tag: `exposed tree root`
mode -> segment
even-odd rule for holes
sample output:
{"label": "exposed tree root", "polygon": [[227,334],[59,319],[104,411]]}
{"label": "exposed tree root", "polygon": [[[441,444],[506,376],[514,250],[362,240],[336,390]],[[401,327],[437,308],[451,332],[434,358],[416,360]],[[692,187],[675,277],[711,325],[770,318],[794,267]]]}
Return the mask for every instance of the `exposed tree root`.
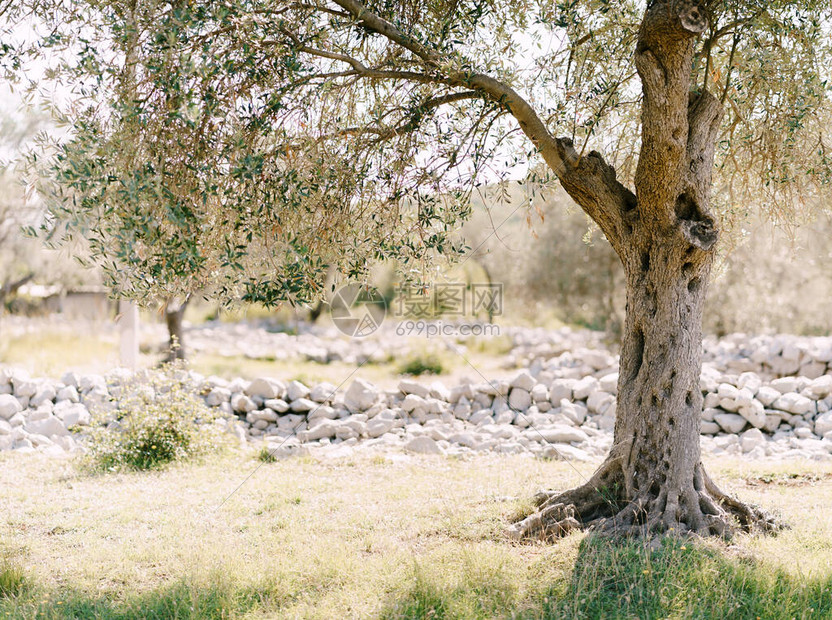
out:
{"label": "exposed tree root", "polygon": [[608,460],[587,484],[565,492],[548,491],[539,493],[535,498],[538,510],[511,526],[506,533],[515,540],[529,539],[552,540],[565,535],[574,530],[590,530],[598,534],[613,537],[654,537],[666,534],[679,535],[718,536],[729,540],[738,531],[776,532],[786,526],[761,509],[744,503],[722,492],[709,478],[700,463],[695,469],[694,479],[685,484],[674,484],[668,481],[643,485],[641,489],[629,494],[626,489],[633,489],[633,480],[625,480],[625,473],[615,460]]}

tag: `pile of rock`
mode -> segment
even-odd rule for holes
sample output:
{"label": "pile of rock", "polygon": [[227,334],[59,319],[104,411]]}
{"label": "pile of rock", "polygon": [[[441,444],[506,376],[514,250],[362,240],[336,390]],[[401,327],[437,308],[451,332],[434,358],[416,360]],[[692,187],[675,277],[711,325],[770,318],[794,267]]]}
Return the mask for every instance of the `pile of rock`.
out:
{"label": "pile of rock", "polygon": [[[743,334],[733,334],[722,338],[708,337],[703,344],[703,361],[705,367],[725,374],[755,373],[766,381],[777,378],[798,376],[813,379],[832,373],[832,337],[804,337],[788,335],[750,336]],[[594,371],[601,362],[595,361],[600,357],[606,356],[607,361],[612,360],[614,346],[606,347],[598,335],[591,332],[571,332],[565,329],[557,332],[544,332],[522,328],[513,328],[507,333],[512,337],[513,347],[508,358],[509,362],[523,367],[568,368],[577,376]]]}
{"label": "pile of rock", "polygon": [[[616,410],[617,362],[608,352],[580,349],[519,372],[507,380],[446,386],[440,382],[401,381],[396,390],[384,391],[361,379],[353,380],[345,391],[327,382],[309,386],[297,381],[286,382],[272,378],[226,380],[189,373],[189,382],[208,406],[224,413],[230,428],[252,443],[263,444],[277,455],[361,449],[402,449],[418,453],[461,454],[489,451],[581,460],[604,456],[611,443]],[[706,365],[700,382],[706,403],[702,413],[703,449],[714,454],[748,454],[755,457],[788,455],[812,458],[829,458],[832,453],[832,376],[778,378],[768,382],[752,371],[729,375]],[[105,376],[66,374],[60,381],[34,380],[18,369],[0,370],[0,449],[68,451],[83,443],[84,427],[90,423],[90,411],[114,406],[129,375],[118,371]]]}
{"label": "pile of rock", "polygon": [[748,336],[744,334],[732,334],[719,339],[712,337],[706,338],[704,344],[705,361],[721,371],[731,373],[753,372],[765,379],[782,377],[799,376],[814,379],[826,374],[832,374],[832,337],[802,337],[790,335],[778,335]]}

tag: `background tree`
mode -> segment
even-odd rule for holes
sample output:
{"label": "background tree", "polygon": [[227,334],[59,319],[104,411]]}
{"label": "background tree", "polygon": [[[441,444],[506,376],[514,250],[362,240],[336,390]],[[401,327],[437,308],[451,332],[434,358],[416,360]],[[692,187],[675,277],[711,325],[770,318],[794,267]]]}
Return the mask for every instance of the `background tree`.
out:
{"label": "background tree", "polygon": [[451,233],[468,213],[468,191],[479,180],[509,177],[542,160],[546,174],[529,174],[533,194],[557,181],[598,226],[624,265],[627,297],[614,444],[608,458],[588,483],[570,492],[543,494],[540,509],[516,526],[517,536],[554,536],[579,526],[614,533],[667,531],[728,534],[735,526],[772,528],[764,514],[725,495],[709,479],[700,462],[699,440],[701,323],[703,303],[720,229],[760,206],[782,219],[796,218],[831,175],[824,129],[828,118],[829,2],[652,0],[648,3],[589,0],[561,3],[520,0],[371,1],[343,0],[186,2],[76,1],[68,3],[37,2],[35,9],[48,30],[44,43],[71,51],[62,74],[84,101],[72,110],[73,137],[59,146],[46,187],[58,233],[85,235],[115,284],[130,294],[178,294],[211,284],[218,295],[268,302],[303,299],[315,292],[327,264],[350,276],[361,276],[371,259],[396,258],[409,270],[434,254],[460,251]]}
{"label": "background tree", "polygon": [[0,88],[0,96],[3,102],[0,106],[0,311],[26,284],[35,283],[47,285],[58,284],[64,286],[71,286],[96,280],[96,274],[82,269],[75,261],[69,260],[69,252],[56,252],[45,249],[40,241],[27,234],[24,229],[34,230],[44,218],[44,206],[37,196],[27,195],[22,167],[21,154],[30,147],[38,132],[43,131],[49,124],[44,115],[32,110],[18,109],[19,99],[4,88]]}

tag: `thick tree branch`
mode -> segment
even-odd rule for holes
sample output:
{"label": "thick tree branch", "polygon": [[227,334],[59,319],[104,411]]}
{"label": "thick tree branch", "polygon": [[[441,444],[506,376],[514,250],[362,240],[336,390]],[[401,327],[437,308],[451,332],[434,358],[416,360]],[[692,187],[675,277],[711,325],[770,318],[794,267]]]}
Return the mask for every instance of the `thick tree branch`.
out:
{"label": "thick tree branch", "polygon": [[640,30],[635,59],[636,66],[642,81],[643,98],[642,109],[642,145],[635,181],[640,215],[647,226],[657,230],[666,230],[678,226],[676,211],[679,206],[677,202],[683,192],[689,124],[688,108],[695,37],[705,31],[707,26],[704,10],[698,3],[684,0],[655,0],[648,7]]}
{"label": "thick tree branch", "polygon": [[438,52],[402,32],[392,23],[374,14],[356,0],[332,0],[339,6],[350,13],[360,27],[384,37],[393,43],[410,51],[423,62],[429,75],[434,76],[437,83],[474,89],[505,108],[514,116],[524,133],[539,151],[547,164],[555,173],[573,198],[601,228],[613,245],[620,243],[630,227],[626,220],[635,203],[634,195],[616,180],[614,171],[596,152],[581,158],[568,139],[554,137],[528,102],[509,85],[485,74],[474,72],[463,72],[449,68]]}
{"label": "thick tree branch", "polygon": [[719,100],[707,90],[698,95],[691,95],[688,114],[689,130],[686,151],[686,166],[681,193],[676,204],[676,215],[683,235],[689,243],[702,250],[711,250],[718,237],[715,221],[709,209],[712,175],[716,140],[723,115],[723,108]]}

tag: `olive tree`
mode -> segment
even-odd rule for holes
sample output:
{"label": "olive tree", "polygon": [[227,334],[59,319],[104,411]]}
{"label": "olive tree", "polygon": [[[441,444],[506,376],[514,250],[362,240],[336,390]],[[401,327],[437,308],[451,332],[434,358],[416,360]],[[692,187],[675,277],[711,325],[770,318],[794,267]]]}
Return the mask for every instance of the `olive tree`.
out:
{"label": "olive tree", "polygon": [[234,0],[33,2],[34,16],[46,23],[44,44],[65,50],[61,75],[79,98],[68,114],[73,138],[58,145],[43,191],[50,197],[55,235],[84,234],[115,283],[128,293],[174,295],[206,287],[221,295],[268,302],[301,301],[315,295],[328,265],[357,278],[372,260],[395,258],[410,273],[424,269],[432,255],[463,252],[453,233],[466,215],[472,186],[528,171],[526,185],[540,191],[557,182],[600,228],[624,266],[627,298],[613,448],[596,473],[578,489],[539,495],[539,510],[514,526],[514,535],[552,537],[578,527],[618,534],[674,531],[728,536],[736,527],[770,529],[776,525],[766,514],[722,493],[701,466],[699,442],[702,305],[721,232],[759,208],[788,221],[800,217],[831,179],[827,135],[830,5],[821,1],[662,0],[611,2],[604,0]]}

